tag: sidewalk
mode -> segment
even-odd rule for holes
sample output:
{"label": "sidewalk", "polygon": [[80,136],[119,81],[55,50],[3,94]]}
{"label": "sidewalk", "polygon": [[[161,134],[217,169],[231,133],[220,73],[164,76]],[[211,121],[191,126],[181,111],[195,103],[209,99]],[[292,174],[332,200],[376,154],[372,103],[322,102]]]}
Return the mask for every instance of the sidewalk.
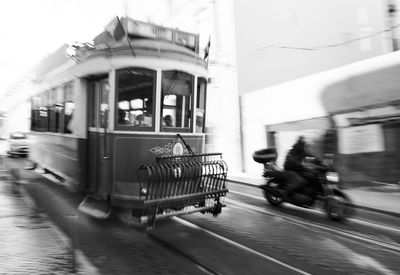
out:
{"label": "sidewalk", "polygon": [[71,251],[56,228],[44,214],[40,213],[25,194],[20,185],[14,181],[10,174],[4,170],[0,170],[0,210],[1,229],[0,240],[0,274],[70,274],[74,273],[83,274],[87,274],[82,270],[78,270],[78,266],[75,265],[75,258]]}
{"label": "sidewalk", "polygon": [[[9,206],[9,212],[21,208],[34,212],[40,209],[45,213],[41,218],[46,221],[46,231],[40,235],[34,235],[37,230],[29,235],[18,236],[15,241],[12,225],[9,233],[3,234],[0,230],[0,240],[4,247],[0,246],[0,274],[132,274],[202,274],[203,272],[189,260],[151,240],[144,230],[135,229],[130,226],[121,226],[121,222],[114,215],[106,220],[99,220],[80,213],[77,208],[83,197],[78,192],[68,192],[64,186],[55,182],[33,170],[27,170],[23,168],[27,165],[21,160],[6,159],[5,168],[10,170],[9,174],[3,169],[4,178],[0,178],[0,208],[3,201],[2,197],[8,197],[7,188],[12,189],[17,186],[20,191],[19,195],[29,202],[13,201]],[[6,217],[14,220],[20,218],[20,213],[9,213]],[[34,227],[35,223],[27,218],[27,227]],[[12,182],[13,177],[20,181],[19,185]],[[75,262],[77,271],[72,267]],[[30,198],[35,204],[29,204]],[[32,261],[30,255],[35,255]],[[6,251],[11,250],[11,255]],[[3,213],[6,208],[2,207]],[[26,229],[29,233],[31,229]]]}
{"label": "sidewalk", "polygon": [[[374,185],[364,186],[356,188],[351,188],[345,189],[345,191],[353,201],[354,207],[376,212],[398,217],[400,217],[400,185],[394,186],[395,185],[379,184],[378,183]],[[250,185],[260,185],[264,183],[264,178],[260,176],[243,173],[241,174],[228,175],[228,180],[234,182],[242,183]]]}

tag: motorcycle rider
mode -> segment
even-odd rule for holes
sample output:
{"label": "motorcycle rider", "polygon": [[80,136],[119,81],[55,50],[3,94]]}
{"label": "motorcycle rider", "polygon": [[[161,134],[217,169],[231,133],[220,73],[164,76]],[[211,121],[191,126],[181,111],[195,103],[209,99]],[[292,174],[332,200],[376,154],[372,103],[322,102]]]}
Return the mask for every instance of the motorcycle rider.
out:
{"label": "motorcycle rider", "polygon": [[[288,153],[284,164],[284,168],[287,172],[287,176],[289,184],[285,196],[285,200],[292,199],[290,196],[300,190],[307,185],[312,178],[313,172],[309,169],[303,165],[303,160],[307,157],[315,157],[307,151],[307,145],[303,136],[300,136],[292,147],[292,148]],[[316,161],[319,162],[319,160]]]}

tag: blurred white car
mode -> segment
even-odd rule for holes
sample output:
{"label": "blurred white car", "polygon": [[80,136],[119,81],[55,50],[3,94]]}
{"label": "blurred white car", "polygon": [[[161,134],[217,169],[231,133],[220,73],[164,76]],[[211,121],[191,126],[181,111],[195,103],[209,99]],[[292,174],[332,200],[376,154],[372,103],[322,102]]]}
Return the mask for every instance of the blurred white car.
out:
{"label": "blurred white car", "polygon": [[27,135],[24,133],[19,132],[15,132],[10,134],[9,141],[9,147],[8,154],[11,155],[27,156],[29,152],[29,143],[28,145]]}

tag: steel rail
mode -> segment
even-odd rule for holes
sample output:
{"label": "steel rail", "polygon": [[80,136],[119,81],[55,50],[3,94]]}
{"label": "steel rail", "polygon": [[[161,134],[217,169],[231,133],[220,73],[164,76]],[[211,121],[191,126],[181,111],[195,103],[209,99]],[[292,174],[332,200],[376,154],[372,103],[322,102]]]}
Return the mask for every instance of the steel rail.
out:
{"label": "steel rail", "polygon": [[153,233],[152,235],[150,230],[147,234],[151,239],[168,249],[171,250],[185,258],[191,262],[200,270],[206,274],[211,275],[219,275],[221,274],[213,270],[207,266],[203,264],[198,261],[193,257],[185,253],[179,249],[170,244],[154,234]]}
{"label": "steel rail", "polygon": [[256,255],[262,258],[275,263],[286,268],[299,274],[308,275],[312,274],[300,269],[290,265],[270,256],[266,255],[246,246],[222,236],[218,234],[206,229],[199,226],[186,220],[182,219],[178,217],[173,217],[172,219],[181,224],[185,226],[199,230],[211,236],[229,244],[245,251]]}
{"label": "steel rail", "polygon": [[[390,231],[391,231],[395,233],[400,234],[400,229],[391,227],[383,224],[374,223],[361,219],[352,218],[348,218],[348,221],[362,225],[372,227],[383,230]],[[267,201],[264,197],[252,195],[244,193],[231,190],[229,190],[230,193],[239,195],[262,201]],[[318,214],[325,215],[325,212],[322,211],[317,209],[312,209],[302,208],[302,210],[309,212],[313,212]],[[288,205],[290,207],[294,208],[298,208],[299,207]]]}
{"label": "steel rail", "polygon": [[239,202],[225,197],[225,201],[231,205],[235,206],[238,208],[262,213],[275,216],[280,216],[282,218],[295,224],[303,225],[316,228],[333,233],[342,235],[342,236],[354,239],[359,241],[363,241],[367,243],[376,245],[387,249],[392,252],[396,254],[400,254],[400,245],[396,245],[388,243],[361,235],[354,232],[337,228],[331,227],[327,225],[324,225],[309,221],[303,221],[283,213],[279,213],[279,215],[275,212],[269,211],[263,208],[252,205],[245,203]]}

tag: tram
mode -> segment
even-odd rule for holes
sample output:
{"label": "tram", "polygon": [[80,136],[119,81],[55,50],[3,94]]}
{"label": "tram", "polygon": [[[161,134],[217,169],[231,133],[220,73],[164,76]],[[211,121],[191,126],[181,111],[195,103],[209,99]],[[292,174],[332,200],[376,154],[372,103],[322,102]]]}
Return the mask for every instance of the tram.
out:
{"label": "tram", "polygon": [[[226,184],[227,167],[220,153],[205,153],[205,132],[207,73],[206,63],[199,55],[199,36],[193,34],[125,18],[117,18],[106,26],[105,30],[94,39],[94,43],[76,45],[72,48],[65,46],[44,60],[38,68],[35,92],[31,99],[31,133],[33,139],[30,158],[47,171],[55,174],[86,194],[86,199],[81,203],[82,208],[98,217],[106,217],[111,207],[126,209],[140,221],[149,223],[163,217],[199,211],[219,214],[223,205],[223,199],[228,191]],[[64,54],[69,51],[69,58]]]}

